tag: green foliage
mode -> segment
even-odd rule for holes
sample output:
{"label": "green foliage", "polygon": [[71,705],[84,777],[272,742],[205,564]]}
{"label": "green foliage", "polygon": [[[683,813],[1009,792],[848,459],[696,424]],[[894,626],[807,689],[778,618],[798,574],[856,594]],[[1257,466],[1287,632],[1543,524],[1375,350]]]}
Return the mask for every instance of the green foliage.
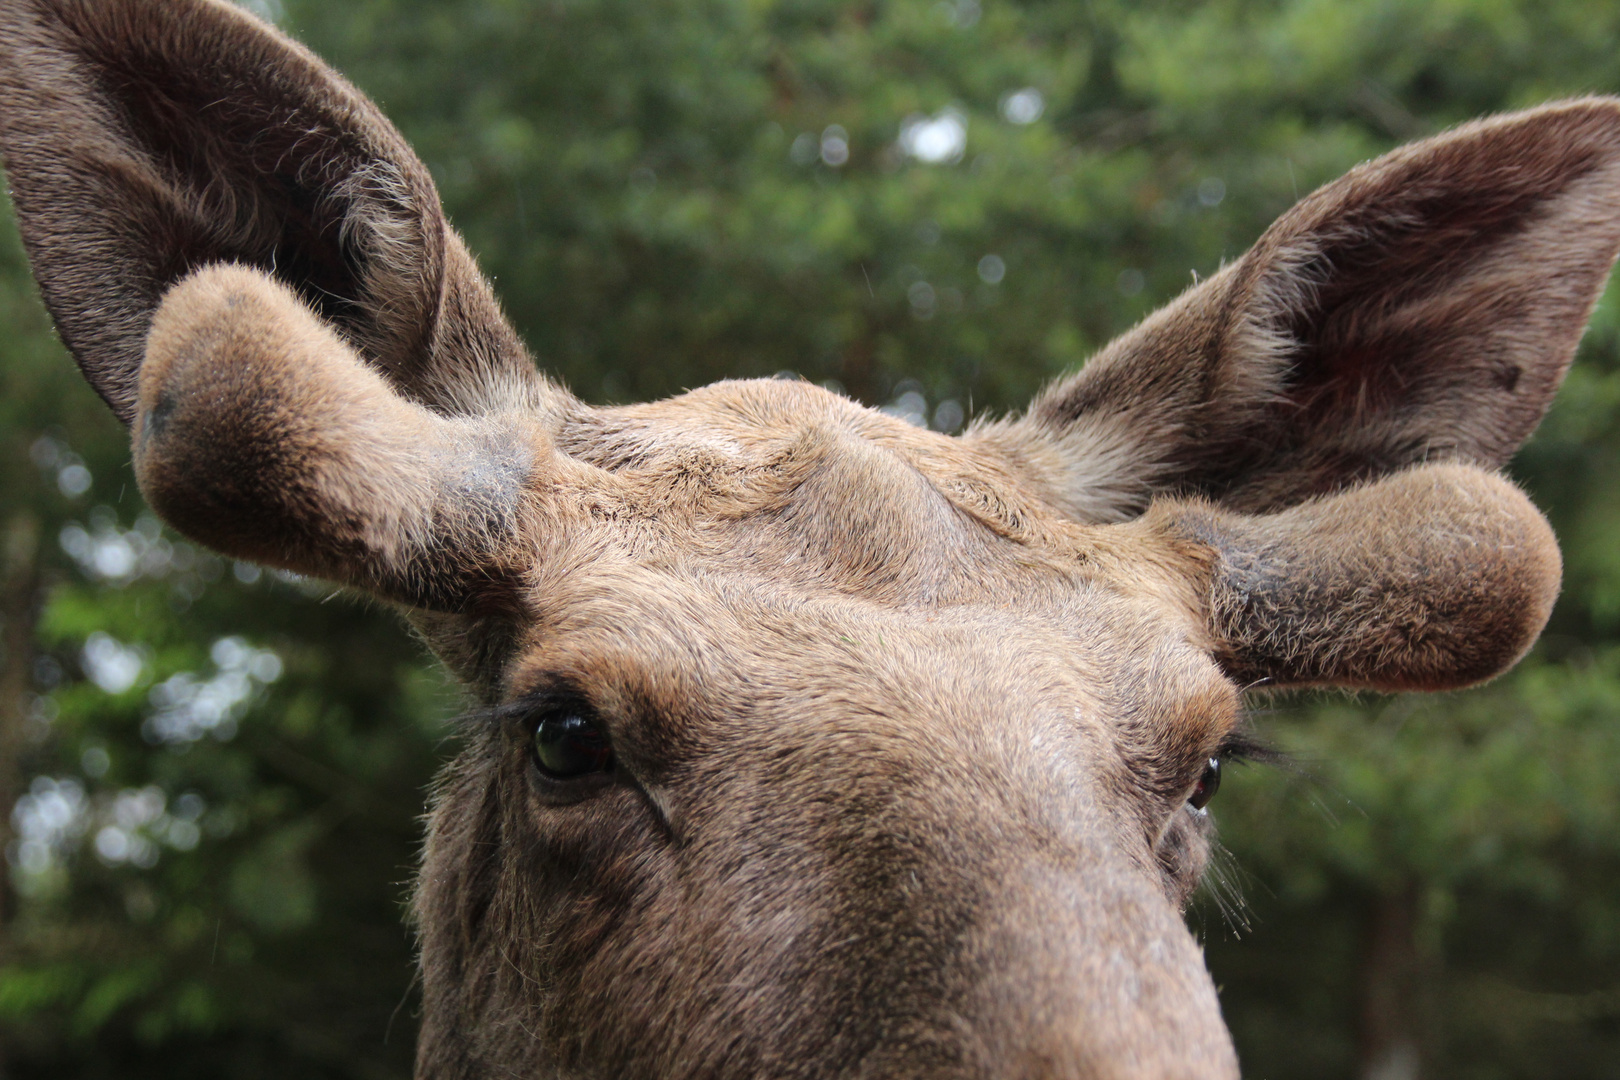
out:
{"label": "green foliage", "polygon": [[[432,168],[449,207],[543,364],[593,401],[656,397],[718,378],[794,371],[952,430],[972,411],[1004,410],[1246,245],[1298,196],[1389,146],[1471,116],[1583,91],[1620,91],[1620,7],[1583,0],[1268,0],[1264,3],[735,0],[287,0],[281,21],[383,103]],[[411,1062],[410,955],[402,907],[426,784],[444,753],[457,697],[390,617],[194,550],[144,516],[128,472],[126,439],[53,341],[7,216],[0,239],[0,533],[38,539],[34,653],[0,657],[26,684],[23,812],[13,816],[10,913],[0,951],[0,1048],[16,1076],[402,1076]],[[1559,404],[1515,466],[1566,542],[1566,593],[1542,646],[1518,672],[1486,690],[1440,698],[1296,701],[1255,719],[1292,763],[1236,771],[1215,804],[1232,857],[1195,916],[1251,1076],[1350,1077],[1392,1065],[1379,1055],[1408,1039],[1425,1075],[1468,1077],[1609,1077],[1620,1052],[1620,581],[1620,291],[1610,289]]]}

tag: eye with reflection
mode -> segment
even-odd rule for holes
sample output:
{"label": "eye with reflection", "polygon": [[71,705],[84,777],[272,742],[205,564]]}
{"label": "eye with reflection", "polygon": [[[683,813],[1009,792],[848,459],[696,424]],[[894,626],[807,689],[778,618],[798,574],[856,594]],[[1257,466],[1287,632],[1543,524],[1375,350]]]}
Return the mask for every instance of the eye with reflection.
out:
{"label": "eye with reflection", "polygon": [[1195,810],[1203,810],[1216,793],[1220,784],[1222,762],[1220,757],[1210,757],[1207,761],[1204,770],[1188,798],[1188,804]]}
{"label": "eye with reflection", "polygon": [[541,771],[554,778],[570,779],[608,772],[613,768],[612,748],[605,731],[599,720],[582,709],[572,708],[547,713],[538,720],[533,732],[533,748],[536,761]]}

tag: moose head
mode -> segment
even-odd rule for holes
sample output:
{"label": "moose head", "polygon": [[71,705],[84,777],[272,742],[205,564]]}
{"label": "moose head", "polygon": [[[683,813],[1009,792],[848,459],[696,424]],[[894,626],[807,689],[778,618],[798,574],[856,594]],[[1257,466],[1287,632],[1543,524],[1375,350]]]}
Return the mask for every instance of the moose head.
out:
{"label": "moose head", "polygon": [[1497,470],[1540,420],[1620,246],[1620,102],[1584,99],[1472,124],[1372,161],[1297,203],[1249,251],[1047,390],[1022,415],[947,438],[802,382],[724,382],[656,404],[597,409],[539,374],[441,210],[428,172],[372,104],[306,50],[222,0],[5,0],[0,5],[0,150],[43,299],[87,378],[131,429],[136,472],[147,501],[179,531],[228,555],[343,583],[395,604],[485,708],[437,787],[415,899],[424,987],[419,1076],[1020,1078],[1236,1077],[1237,1064],[1199,948],[1180,917],[1212,843],[1207,803],[1223,757],[1243,742],[1241,696],[1252,685],[1438,689],[1475,684],[1511,666],[1540,632],[1560,583],[1560,556],[1545,520]]}

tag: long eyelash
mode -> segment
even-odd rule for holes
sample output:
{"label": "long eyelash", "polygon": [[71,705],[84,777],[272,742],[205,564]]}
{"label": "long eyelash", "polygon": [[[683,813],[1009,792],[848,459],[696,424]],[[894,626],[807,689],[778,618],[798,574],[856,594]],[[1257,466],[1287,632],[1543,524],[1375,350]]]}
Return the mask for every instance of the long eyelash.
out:
{"label": "long eyelash", "polygon": [[453,729],[459,732],[496,726],[508,716],[511,705],[503,706],[478,706],[467,710],[452,718],[449,722]]}
{"label": "long eyelash", "polygon": [[1261,739],[1254,731],[1253,722],[1255,717],[1269,711],[1246,710],[1238,725],[1222,739],[1215,754],[1223,760],[1285,767],[1291,763],[1291,756]]}
{"label": "long eyelash", "polygon": [[[1217,840],[1212,840],[1209,863],[1197,888],[1208,904],[1212,904],[1227,932],[1234,939],[1241,938],[1252,931],[1253,917],[1245,897],[1246,887],[1263,883],[1246,871],[1235,855]],[[1293,762],[1289,755],[1264,741],[1253,731],[1256,716],[1268,714],[1273,710],[1250,709],[1245,710],[1237,726],[1223,738],[1215,754],[1224,761],[1259,764],[1290,769]],[[1202,928],[1207,937],[1207,925]]]}
{"label": "long eyelash", "polygon": [[1265,742],[1250,732],[1239,730],[1228,734],[1222,741],[1216,752],[1217,756],[1227,761],[1237,761],[1264,764],[1282,764],[1288,760],[1288,755]]}
{"label": "long eyelash", "polygon": [[453,718],[451,723],[458,729],[499,727],[516,720],[523,719],[565,701],[574,701],[581,697],[565,688],[547,688],[524,695],[512,701],[492,706],[481,706],[470,709]]}

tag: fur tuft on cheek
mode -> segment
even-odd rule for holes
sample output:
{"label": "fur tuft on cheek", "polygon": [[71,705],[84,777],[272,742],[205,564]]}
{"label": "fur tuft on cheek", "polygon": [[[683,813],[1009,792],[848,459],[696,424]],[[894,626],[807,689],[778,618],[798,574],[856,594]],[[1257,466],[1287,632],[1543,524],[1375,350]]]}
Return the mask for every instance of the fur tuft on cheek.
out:
{"label": "fur tuft on cheek", "polygon": [[1167,898],[1178,908],[1185,908],[1201,883],[1210,861],[1211,847],[1215,831],[1213,821],[1208,812],[1183,806],[1178,808],[1156,845],[1154,853],[1163,873]]}

